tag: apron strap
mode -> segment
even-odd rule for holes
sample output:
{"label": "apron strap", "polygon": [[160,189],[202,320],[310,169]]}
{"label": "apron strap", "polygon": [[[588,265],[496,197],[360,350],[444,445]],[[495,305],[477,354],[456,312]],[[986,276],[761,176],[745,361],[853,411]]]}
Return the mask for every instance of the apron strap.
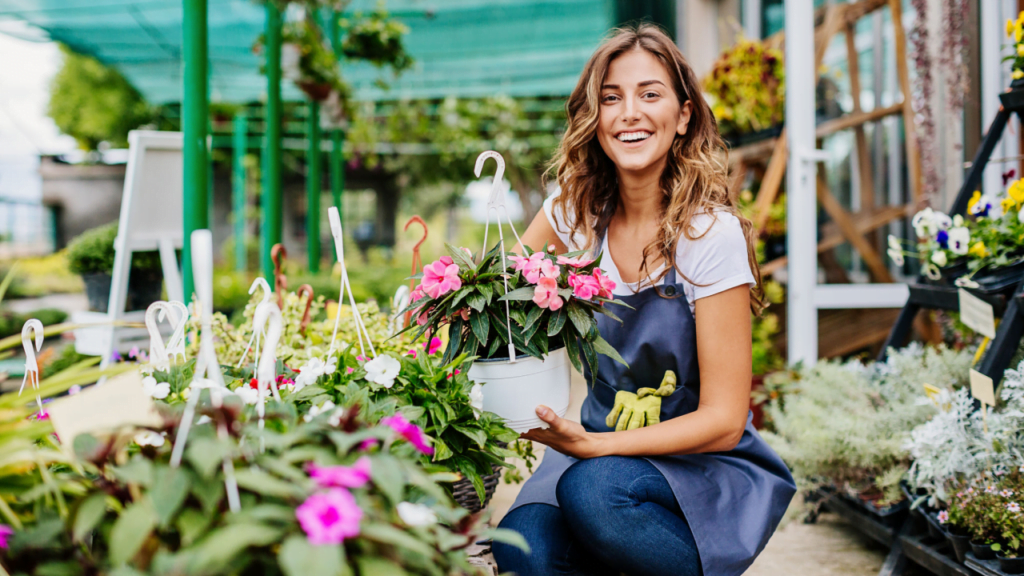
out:
{"label": "apron strap", "polygon": [[[605,238],[607,226],[598,232],[596,245],[593,250],[592,254],[595,259],[600,255]],[[665,277],[664,285],[668,286],[677,284],[675,265],[673,264],[669,269]]]}

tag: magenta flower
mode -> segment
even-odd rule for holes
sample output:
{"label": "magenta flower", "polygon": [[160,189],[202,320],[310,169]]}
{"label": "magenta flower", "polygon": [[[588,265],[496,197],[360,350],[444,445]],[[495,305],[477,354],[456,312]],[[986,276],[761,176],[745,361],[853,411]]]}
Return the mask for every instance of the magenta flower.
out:
{"label": "magenta flower", "polygon": [[428,355],[434,355],[444,345],[441,339],[437,337],[433,337],[430,342],[425,344],[425,348],[427,349]]}
{"label": "magenta flower", "polygon": [[311,463],[306,467],[309,475],[321,488],[360,488],[370,480],[371,472],[371,461],[365,456],[358,459],[353,466],[333,466],[321,467]]}
{"label": "magenta flower", "polygon": [[417,359],[418,355],[418,351],[415,349],[409,349],[406,354],[407,355],[412,356],[413,359]]}
{"label": "magenta flower", "polygon": [[590,300],[599,294],[601,289],[598,280],[592,276],[586,275],[570,274],[568,279],[569,285],[573,287],[573,292],[576,297],[585,300]]}
{"label": "magenta flower", "polygon": [[434,449],[426,442],[426,437],[418,426],[409,422],[401,413],[396,413],[395,415],[384,418],[380,421],[381,424],[389,427],[408,441],[421,452],[428,455],[433,455]]}
{"label": "magenta flower", "polygon": [[424,292],[417,286],[410,294],[410,301],[415,302],[421,299],[425,296]]}
{"label": "magenta flower", "polygon": [[937,518],[940,524],[944,524],[948,522],[949,516],[948,511],[944,510],[941,510],[938,515]]}
{"label": "magenta flower", "polygon": [[378,440],[374,438],[370,438],[361,442],[358,449],[362,451],[367,451],[379,444]]}
{"label": "magenta flower", "polygon": [[360,532],[360,523],[363,513],[350,493],[342,488],[334,488],[326,492],[314,494],[296,509],[296,517],[312,545],[329,545],[340,544],[347,538],[358,536]]}
{"label": "magenta flower", "polygon": [[598,296],[602,298],[609,299],[613,298],[613,291],[616,287],[616,283],[602,274],[602,272],[599,268],[595,268],[593,272],[593,278],[597,281],[599,288]]}
{"label": "magenta flower", "polygon": [[8,539],[14,534],[14,530],[8,525],[0,524],[0,548],[7,549],[9,545]]}
{"label": "magenta flower", "polygon": [[540,278],[535,289],[533,300],[536,304],[542,308],[547,308],[553,311],[559,310],[564,303],[563,299],[558,295],[558,286],[555,278],[545,277]]}
{"label": "magenta flower", "polygon": [[557,256],[557,263],[563,265],[567,265],[574,268],[581,268],[589,265],[594,262],[594,259],[589,259],[582,256],[574,257],[572,258],[564,256]]}
{"label": "magenta flower", "polygon": [[454,372],[448,374],[447,378],[450,379],[457,375],[458,375],[462,372],[460,370],[456,369],[455,368]]}
{"label": "magenta flower", "polygon": [[462,285],[461,279],[458,277],[459,269],[452,261],[450,257],[442,257],[442,258],[424,267],[420,288],[429,296],[435,299],[451,291],[460,289]]}

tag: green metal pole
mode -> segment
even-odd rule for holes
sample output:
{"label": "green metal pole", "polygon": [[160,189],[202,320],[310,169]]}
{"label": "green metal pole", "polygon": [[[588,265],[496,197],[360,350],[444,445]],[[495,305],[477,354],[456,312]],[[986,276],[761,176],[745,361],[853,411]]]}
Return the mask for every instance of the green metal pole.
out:
{"label": "green metal pole", "polygon": [[281,114],[282,110],[281,95],[281,13],[274,2],[266,2],[265,46],[266,52],[266,70],[268,86],[265,135],[265,163],[263,172],[261,245],[262,267],[265,277],[272,279],[274,268],[271,256],[271,248],[282,240],[281,141]]}
{"label": "green metal pole", "polygon": [[320,261],[320,204],[322,163],[321,162],[321,137],[319,121],[320,109],[318,102],[310,99],[309,108],[308,128],[307,189],[307,213],[306,217],[308,262],[310,272],[314,274],[318,273]]}
{"label": "green metal pole", "polygon": [[247,270],[247,252],[245,231],[246,223],[246,180],[245,159],[247,152],[247,116],[243,113],[239,113],[233,119],[233,167],[232,178],[235,255],[236,271],[243,272]]}
{"label": "green metal pole", "polygon": [[[331,133],[331,140],[332,144],[330,156],[330,182],[333,205],[338,208],[340,220],[344,222],[343,192],[345,183],[345,171],[343,150],[344,132],[335,128]],[[332,46],[336,54],[341,55],[339,13],[333,12],[331,17],[329,30]]]}
{"label": "green metal pole", "polygon": [[183,128],[183,263],[182,263],[185,299],[190,301],[194,288],[191,259],[191,234],[194,230],[208,228],[208,200],[207,125],[208,113],[207,90],[207,0],[183,0],[183,61],[184,91],[182,124]]}

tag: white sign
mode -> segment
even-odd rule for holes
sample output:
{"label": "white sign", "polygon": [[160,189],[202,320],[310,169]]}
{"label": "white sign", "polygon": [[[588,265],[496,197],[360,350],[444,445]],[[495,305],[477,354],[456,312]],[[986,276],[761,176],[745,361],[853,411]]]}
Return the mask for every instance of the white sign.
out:
{"label": "white sign", "polygon": [[992,305],[977,297],[960,287],[958,290],[961,321],[966,325],[975,331],[991,339],[995,337],[995,323]]}
{"label": "white sign", "polygon": [[970,373],[970,383],[972,396],[981,402],[990,406],[994,406],[996,401],[995,396],[995,390],[993,380],[987,376],[971,368]]}

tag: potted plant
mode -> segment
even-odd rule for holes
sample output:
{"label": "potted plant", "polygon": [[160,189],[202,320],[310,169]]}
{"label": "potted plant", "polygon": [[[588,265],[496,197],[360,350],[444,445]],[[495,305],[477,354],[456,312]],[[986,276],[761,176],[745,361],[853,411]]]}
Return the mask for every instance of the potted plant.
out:
{"label": "potted plant", "polygon": [[[115,254],[114,243],[118,230],[118,223],[114,222],[88,231],[72,240],[67,249],[69,268],[71,272],[81,275],[85,285],[90,309],[99,312],[107,312]],[[129,275],[126,310],[144,310],[153,302],[161,298],[163,277],[159,254],[155,252],[137,252],[132,254],[132,263]]]}
{"label": "potted plant", "polygon": [[443,357],[446,364],[463,353],[476,358],[468,374],[472,380],[485,383],[483,408],[504,418],[511,429],[521,432],[544,425],[534,412],[541,403],[563,416],[568,407],[570,364],[581,372],[585,361],[594,375],[599,352],[623,363],[621,356],[598,334],[595,312],[617,319],[606,304],[622,304],[612,298],[613,282],[606,278],[585,251],[557,256],[524,248],[524,256],[503,255],[499,244],[475,263],[467,249],[446,245],[448,255],[424,267],[419,285],[412,293],[411,309],[416,319],[416,337],[447,329],[449,341]]}
{"label": "potted plant", "polygon": [[341,23],[348,31],[341,48],[347,58],[366,60],[378,67],[390,66],[396,74],[411,67],[414,59],[405,51],[402,41],[403,36],[409,32],[409,28],[403,24],[390,18],[387,11],[381,7],[366,15],[357,12],[353,20],[344,19]]}
{"label": "potted plant", "polygon": [[[769,312],[762,312],[761,316],[752,316],[752,367],[751,408],[755,428],[762,429],[764,422],[763,403],[773,396],[764,390],[765,376],[784,367],[784,362],[775,345],[774,339],[779,331],[778,317],[774,314]],[[783,290],[780,284],[774,281],[770,281],[765,284],[765,293],[768,301],[772,304],[778,304],[782,302]]]}
{"label": "potted plant", "polygon": [[723,136],[734,145],[738,145],[776,136],[780,133],[785,113],[785,68],[782,52],[760,41],[741,38],[734,46],[722,54],[701,82],[711,102],[711,107]]}

